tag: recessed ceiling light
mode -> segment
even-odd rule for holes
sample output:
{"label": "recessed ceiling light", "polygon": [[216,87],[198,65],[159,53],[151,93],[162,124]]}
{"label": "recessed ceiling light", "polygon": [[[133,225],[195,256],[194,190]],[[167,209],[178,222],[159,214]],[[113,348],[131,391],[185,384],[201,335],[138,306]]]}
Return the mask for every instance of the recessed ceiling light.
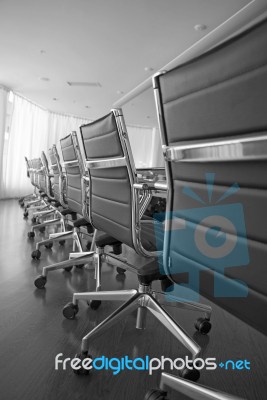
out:
{"label": "recessed ceiling light", "polygon": [[150,116],[145,117],[148,119],[150,119]]}
{"label": "recessed ceiling light", "polygon": [[47,82],[51,80],[47,77],[39,77],[39,80]]}
{"label": "recessed ceiling light", "polygon": [[53,98],[53,101],[57,101],[58,99],[57,98]]}
{"label": "recessed ceiling light", "polygon": [[151,72],[155,69],[152,67],[146,67],[143,69],[147,72]]}
{"label": "recessed ceiling light", "polygon": [[194,26],[194,29],[197,31],[202,31],[207,29],[207,26],[203,24],[198,24]]}
{"label": "recessed ceiling light", "polygon": [[45,54],[47,52],[44,50],[40,50],[41,55],[42,54]]}
{"label": "recessed ceiling light", "polygon": [[101,84],[98,82],[81,82],[67,81],[67,83],[69,86],[73,86],[88,87],[101,87]]}
{"label": "recessed ceiling light", "polygon": [[84,107],[89,109],[91,107],[87,105]]}

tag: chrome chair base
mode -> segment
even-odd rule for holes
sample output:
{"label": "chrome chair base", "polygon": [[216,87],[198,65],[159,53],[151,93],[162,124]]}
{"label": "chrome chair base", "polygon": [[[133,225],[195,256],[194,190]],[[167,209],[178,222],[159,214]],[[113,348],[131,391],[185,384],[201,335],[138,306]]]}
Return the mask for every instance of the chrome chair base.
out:
{"label": "chrome chair base", "polygon": [[[54,225],[61,225],[61,233],[65,232],[65,220],[63,216],[60,212],[60,211],[53,207],[52,209],[51,209],[33,213],[33,218],[35,218],[35,222],[36,222],[51,215],[52,215],[52,219],[47,220],[41,223],[37,223],[37,224],[32,226],[31,230],[27,233],[29,238],[34,238],[35,236],[35,231],[38,230],[42,230],[44,231],[47,226]],[[38,248],[35,249],[38,250]]]}
{"label": "chrome chair base", "polygon": [[26,202],[29,202],[36,199],[37,197],[36,193],[35,192],[30,194],[29,194],[25,196],[19,198],[18,201],[21,206],[22,208]]}
{"label": "chrome chair base", "polygon": [[[37,277],[34,282],[35,286],[39,289],[44,288],[47,281],[47,277],[49,272],[56,270],[63,269],[69,272],[73,266],[81,267],[91,261],[92,257],[98,259],[98,254],[94,250],[94,236],[93,238],[90,251],[86,252],[83,252],[82,245],[77,227],[73,229],[75,230],[66,232],[50,234],[49,238],[40,242],[36,244],[36,250],[32,254],[32,258],[39,259],[41,255],[39,248],[43,245],[48,245],[53,242],[56,241],[60,242],[69,239],[73,240],[73,252],[77,247],[78,252],[74,253],[70,253],[69,260],[67,260],[47,266],[43,267],[42,274]],[[100,261],[97,262],[99,272],[101,270]],[[99,281],[100,283],[100,276]]]}
{"label": "chrome chair base", "polygon": [[[104,333],[113,325],[123,319],[129,314],[137,309],[136,329],[144,329],[146,325],[146,317],[147,311],[151,312],[159,322],[161,322],[173,336],[189,350],[194,360],[198,356],[201,350],[199,346],[186,332],[168,313],[161,305],[157,298],[157,294],[152,289],[151,285],[140,284],[138,290],[108,291],[101,291],[85,293],[75,293],[73,296],[73,302],[69,304],[63,309],[63,314],[66,318],[73,319],[78,312],[78,303],[80,300],[95,301],[103,301],[107,300],[114,301],[127,301],[90,332],[82,339],[81,349],[82,353],[88,353],[89,349],[89,345],[94,338],[98,337]],[[202,304],[194,303],[189,303],[181,301],[181,299],[175,298],[177,307],[185,308],[191,310],[204,312],[206,320],[209,320],[211,315],[211,307]],[[69,309],[65,309],[71,305],[75,313],[68,313]]]}

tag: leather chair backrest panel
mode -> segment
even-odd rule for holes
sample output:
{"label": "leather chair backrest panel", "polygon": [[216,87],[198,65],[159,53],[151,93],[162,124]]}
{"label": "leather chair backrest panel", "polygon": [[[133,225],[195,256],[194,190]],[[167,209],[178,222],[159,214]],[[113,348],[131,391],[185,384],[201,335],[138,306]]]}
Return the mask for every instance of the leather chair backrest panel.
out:
{"label": "leather chair backrest panel", "polygon": [[60,173],[57,163],[54,147],[51,147],[48,152],[54,177],[53,187],[53,191],[54,195],[56,201],[60,202],[60,189],[59,185]]}
{"label": "leather chair backrest panel", "polygon": [[[132,228],[132,194],[129,174],[126,165],[121,167],[111,168],[90,169],[91,185],[91,201],[90,205],[92,222],[95,228],[103,231],[120,241],[133,247]],[[103,160],[113,158],[120,158],[124,156],[122,147],[120,142],[120,138],[115,119],[114,114],[111,113],[101,119],[87,125],[81,126],[81,132],[84,145],[86,159],[89,161]]]}
{"label": "leather chair backrest panel", "polygon": [[216,179],[216,183],[219,185],[226,186],[232,182],[237,182],[242,187],[258,188],[267,189],[267,180],[262,179],[262,172],[267,170],[267,162],[263,160],[259,161],[247,162],[243,161],[222,163],[224,162],[209,163],[205,162],[197,163],[179,163],[173,165],[172,172],[174,180],[181,180],[201,183],[207,171],[215,173]]}
{"label": "leather chair backrest panel", "polygon": [[34,186],[34,177],[33,164],[33,160],[31,159],[29,160],[28,160],[30,171],[30,180],[32,185]]}
{"label": "leather chair backrest panel", "polygon": [[68,207],[72,210],[81,215],[82,213],[82,192],[81,175],[79,167],[65,167],[66,172],[67,176],[67,187],[66,191]]}
{"label": "leather chair backrest panel", "polygon": [[[83,127],[83,139],[87,157],[91,159],[91,160],[96,159],[115,157],[122,157],[123,153],[117,131],[115,120],[113,115],[110,113],[107,117],[101,118],[95,126],[87,125]],[[101,134],[98,133],[101,132]]]}
{"label": "leather chair backrest panel", "polygon": [[266,23],[239,38],[185,65],[171,71],[161,77],[161,91],[165,117],[165,121],[169,144],[179,141],[183,141],[231,136],[232,135],[266,130],[267,122],[266,106],[267,102],[267,91],[262,89],[267,79],[267,55],[265,51],[267,40],[267,32]]}
{"label": "leather chair backrest panel", "polygon": [[[67,181],[66,194],[68,206],[70,209],[79,214],[82,214],[82,180],[81,182],[82,177],[81,172],[79,166],[71,166],[65,165],[65,169],[67,177]],[[73,141],[71,134],[60,140],[61,149],[64,162],[76,161],[77,159]]]}
{"label": "leather chair backrest panel", "polygon": [[39,158],[35,158],[37,159],[33,159],[32,164],[33,162],[34,174],[34,183],[37,188],[40,189],[41,178],[41,174],[40,171],[39,171],[42,166],[41,159]]}
{"label": "leather chair backrest panel", "polygon": [[26,156],[24,157],[25,159],[27,172],[27,176],[29,179],[30,175],[29,170],[30,166],[28,158]]}
{"label": "leather chair backrest panel", "polygon": [[[222,206],[230,205],[234,203],[241,204],[243,209],[246,225],[246,237],[252,240],[261,242],[267,244],[267,224],[262,223],[263,220],[267,221],[267,191],[261,189],[241,187],[237,193],[225,199],[221,202],[217,203],[217,200],[223,197],[230,185],[225,186],[217,185],[217,184],[213,187],[212,202],[212,206]],[[189,188],[199,196],[203,201],[203,206],[209,207],[210,202],[208,197],[208,193],[206,183],[196,183],[175,180],[174,183],[174,190],[175,194],[173,202],[173,210],[181,210],[194,209],[202,206],[199,202],[187,196],[184,192],[184,187]],[[234,229],[237,234],[242,236],[241,228],[235,225]],[[233,233],[232,229],[228,227],[224,226],[224,230]],[[193,219],[194,215],[193,213],[189,216]],[[260,210],[262,212],[256,212],[256,210]]]}
{"label": "leather chair backrest panel", "polygon": [[76,160],[77,157],[76,156],[75,150],[72,138],[72,136],[71,134],[61,139],[60,142],[63,158],[65,162],[72,161]]}
{"label": "leather chair backrest panel", "polygon": [[[200,286],[195,289],[265,333],[267,332],[267,322],[258,316],[258,310],[267,306],[266,264],[267,246],[266,208],[267,190],[267,160],[234,161],[228,162],[168,162],[173,189],[169,206],[176,215],[187,216],[187,222],[193,236],[197,226],[200,231],[205,229],[205,225],[192,210],[211,209],[221,206],[222,215],[236,205],[241,205],[245,224],[224,227],[230,241],[236,236],[242,253],[247,252],[249,257],[245,264],[222,268],[220,272],[213,265],[212,260],[203,261],[191,248],[186,246],[186,241],[178,242],[174,232],[170,234],[171,238],[169,250],[173,265],[183,265],[188,275],[194,274],[193,285],[198,286],[198,271],[200,275]],[[267,97],[267,22],[265,21],[255,27],[198,58],[159,77],[158,80],[164,126],[164,138],[167,146],[179,145],[190,142],[205,143],[219,138],[244,137],[267,132],[267,115],[266,111]],[[248,286],[248,298],[214,297],[214,275],[223,282],[224,276],[242,281]],[[212,185],[212,197],[209,198],[206,174],[214,174],[215,179]],[[235,183],[240,189],[225,198],[221,196]],[[176,277],[173,270],[173,277],[179,283],[179,272]],[[233,292],[237,283],[233,280],[232,285]],[[199,199],[187,193],[196,193]]]}
{"label": "leather chair backrest panel", "polygon": [[44,181],[45,187],[45,189],[44,190],[48,197],[53,198],[52,186],[51,179],[53,179],[49,176],[50,174],[49,166],[47,158],[45,152],[43,151],[41,155],[41,158],[42,164],[44,168],[44,175],[45,183]]}
{"label": "leather chair backrest panel", "polygon": [[[188,270],[188,276],[180,274],[177,277],[176,281],[186,282],[190,280],[194,283],[190,285],[197,293],[200,289],[200,294],[206,297],[244,321],[266,334],[266,320],[263,316],[266,314],[267,300],[265,285],[266,281],[266,247],[254,242],[255,247],[251,247],[250,253],[251,263],[253,263],[253,269],[248,266],[232,267],[225,270],[225,274],[223,275],[196,262],[176,252],[172,255],[173,261],[176,265],[183,265],[183,270]],[[252,286],[249,286],[248,297],[232,297],[218,296],[214,299],[215,281],[218,287],[225,285],[225,277],[239,280],[241,275],[244,282],[250,282]],[[233,287],[234,291],[238,290],[242,290],[237,281],[233,281]],[[192,279],[187,277],[194,271]],[[199,275],[199,282],[195,277]]]}

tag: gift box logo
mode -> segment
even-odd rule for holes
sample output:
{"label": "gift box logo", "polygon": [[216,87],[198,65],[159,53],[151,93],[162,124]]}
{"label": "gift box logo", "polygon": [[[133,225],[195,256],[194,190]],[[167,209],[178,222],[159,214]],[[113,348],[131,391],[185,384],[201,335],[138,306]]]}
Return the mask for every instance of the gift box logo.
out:
{"label": "gift box logo", "polygon": [[[214,271],[214,297],[247,297],[248,293],[247,285],[242,281],[230,278],[231,274],[229,268],[249,265],[249,259],[245,221],[242,203],[221,204],[224,200],[232,196],[240,190],[238,184],[233,185],[217,200],[213,200],[213,190],[215,174],[208,173],[206,177],[207,190],[209,204],[205,203],[202,198],[189,187],[183,188],[183,193],[202,206],[190,209],[173,211],[156,217],[162,224],[162,235],[165,229],[169,229],[170,238],[169,267],[172,275],[184,274],[188,283],[182,283],[170,288],[171,294],[190,301],[199,301],[199,296],[200,272],[207,270]],[[157,228],[156,236],[160,235]],[[161,273],[165,274],[163,267]]]}

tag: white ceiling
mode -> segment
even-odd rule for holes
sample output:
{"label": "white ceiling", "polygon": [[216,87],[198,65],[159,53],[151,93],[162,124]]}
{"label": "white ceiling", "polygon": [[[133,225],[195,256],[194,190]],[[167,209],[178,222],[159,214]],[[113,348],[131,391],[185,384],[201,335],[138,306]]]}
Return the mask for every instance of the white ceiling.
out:
{"label": "white ceiling", "polygon": [[[44,107],[55,112],[71,114],[94,119],[108,112],[112,106],[123,94],[116,91],[127,93],[198,40],[223,22],[248,3],[249,0],[45,0],[0,0],[0,83]],[[146,93],[140,97],[140,102],[133,100],[126,110],[129,123],[149,125],[154,118],[152,109],[153,99],[152,94]],[[100,82],[101,87],[70,87],[66,81]],[[195,24],[205,24],[208,28],[203,31],[194,31]],[[142,115],[138,114],[140,103],[145,110]],[[154,71],[145,71],[144,67],[152,67]],[[40,80],[41,77],[49,78],[48,82]]]}

